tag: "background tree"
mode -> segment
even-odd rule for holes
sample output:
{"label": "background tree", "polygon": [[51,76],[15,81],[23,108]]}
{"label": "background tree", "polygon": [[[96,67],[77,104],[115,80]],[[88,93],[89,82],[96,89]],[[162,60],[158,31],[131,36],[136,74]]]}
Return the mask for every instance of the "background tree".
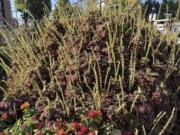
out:
{"label": "background tree", "polygon": [[178,0],[163,0],[161,8],[161,15],[162,17],[164,13],[168,13],[172,14],[172,17],[175,17],[178,10]]}
{"label": "background tree", "polygon": [[21,12],[22,19],[23,19],[25,24],[27,24],[27,22],[30,16],[29,16],[27,12],[28,6],[27,8],[27,3],[26,2],[28,1],[22,0],[14,0],[15,5],[18,11]]}
{"label": "background tree", "polygon": [[46,12],[45,8],[46,9],[50,11],[51,11],[51,1],[49,0],[29,0],[29,2],[28,6],[29,4],[28,9],[31,14],[32,14],[35,19],[40,20],[41,20],[46,13]]}
{"label": "background tree", "polygon": [[[146,16],[147,18],[149,14],[153,12],[159,13],[158,15],[159,19],[161,18],[165,18],[165,14],[168,13],[172,14],[172,17],[175,17],[178,10],[178,0],[163,0],[162,3],[158,3],[160,2],[156,0],[146,0],[143,6],[143,8],[144,12],[146,8]],[[152,8],[154,8],[154,11],[152,11]]]}
{"label": "background tree", "polygon": [[158,13],[160,8],[160,3],[158,1],[154,0],[148,0],[144,3],[143,8],[143,9],[146,13],[146,17],[148,17],[150,13],[155,13],[153,12]]}
{"label": "background tree", "polygon": [[64,7],[65,5],[69,4],[69,0],[58,0],[57,2],[57,6],[59,6]]}
{"label": "background tree", "polygon": [[28,20],[29,19],[31,18],[29,14],[27,13],[30,12],[32,14],[35,19],[40,20],[42,19],[45,14],[45,10],[44,10],[45,8],[49,10],[50,12],[51,10],[51,1],[49,0],[14,0],[16,8],[21,12],[22,12],[22,17],[26,25]]}
{"label": "background tree", "polygon": [[55,9],[53,13],[53,17],[56,18],[58,17],[59,19],[59,14],[60,14],[65,11],[68,11],[69,10],[69,6],[70,4],[69,0],[57,0],[57,4]]}

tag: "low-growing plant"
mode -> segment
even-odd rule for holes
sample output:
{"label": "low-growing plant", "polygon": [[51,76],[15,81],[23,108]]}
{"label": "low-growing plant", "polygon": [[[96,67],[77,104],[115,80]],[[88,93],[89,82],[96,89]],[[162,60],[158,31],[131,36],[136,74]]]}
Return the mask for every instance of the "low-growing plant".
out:
{"label": "low-growing plant", "polygon": [[7,114],[5,113],[2,114],[2,118],[1,122],[5,121],[4,122],[5,127],[0,127],[3,129],[4,133],[23,135],[36,134],[38,135],[43,134],[48,134],[65,135],[71,134],[80,135],[89,134],[87,135],[104,134],[111,134],[112,130],[112,126],[110,122],[104,121],[103,120],[102,112],[100,111],[94,111],[84,112],[76,114],[72,114],[71,116],[63,117],[61,119],[57,119],[53,121],[49,119],[45,121],[41,121],[38,119],[38,115],[35,109],[28,107],[27,102],[21,105],[21,109],[23,110],[23,114],[21,119],[17,120],[11,127],[7,126],[6,121],[8,118]]}

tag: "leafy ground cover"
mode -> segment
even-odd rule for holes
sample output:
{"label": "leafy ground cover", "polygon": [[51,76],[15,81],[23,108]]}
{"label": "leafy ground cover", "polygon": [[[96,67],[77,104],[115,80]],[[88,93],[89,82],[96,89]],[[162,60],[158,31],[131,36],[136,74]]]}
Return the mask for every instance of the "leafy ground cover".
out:
{"label": "leafy ground cover", "polygon": [[21,30],[14,30],[14,38],[7,38],[8,34],[2,33],[7,41],[7,45],[1,48],[2,55],[11,63],[10,65],[1,58],[1,66],[6,74],[6,79],[1,81],[1,87],[3,95],[1,98],[0,107],[1,116],[0,125],[0,131],[5,134],[27,134],[35,134],[39,135],[44,134],[51,134],[64,135],[68,134],[87,135],[103,135],[114,134],[118,129],[118,134],[131,135],[136,134],[143,135],[164,135],[174,135],[179,134],[179,120],[178,111],[179,107],[178,102],[179,101],[178,92],[180,85],[180,48],[176,43],[176,33],[167,32],[163,34],[158,33],[152,25],[146,22],[140,10],[129,12],[129,8],[113,9],[105,9],[101,12],[95,8],[88,8],[80,10],[72,8],[73,12],[61,12],[55,17],[60,19],[50,20],[46,19],[45,22],[38,25],[38,30],[31,33]]}
{"label": "leafy ground cover", "polygon": [[[38,118],[37,112],[34,109],[30,108],[29,109],[29,105],[26,101],[25,103],[21,105],[21,109],[25,110],[23,112],[22,119],[17,121],[16,122],[13,126],[10,131],[14,134],[24,134],[28,135],[33,134],[41,135],[45,133],[48,134],[67,135],[74,134],[81,135],[86,134],[91,135],[95,135],[100,130],[99,134],[106,134],[110,133],[111,125],[108,123],[103,122],[102,115],[103,114],[99,111],[89,111],[88,114],[81,113],[76,114],[72,114],[68,119],[64,117],[61,116],[61,119],[57,119],[53,121],[52,120],[40,121]],[[5,123],[8,119],[8,117],[9,117],[7,113],[3,113],[2,115],[2,119],[3,119]],[[5,130],[5,132],[10,132],[7,130]],[[9,125],[5,125],[3,126],[7,126]]]}

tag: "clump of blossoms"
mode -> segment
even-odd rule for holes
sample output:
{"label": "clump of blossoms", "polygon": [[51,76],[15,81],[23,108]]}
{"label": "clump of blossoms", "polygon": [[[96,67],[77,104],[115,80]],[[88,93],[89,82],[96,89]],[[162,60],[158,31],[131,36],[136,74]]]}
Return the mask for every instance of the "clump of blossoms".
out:
{"label": "clump of blossoms", "polygon": [[[16,126],[19,125],[20,131],[16,134],[22,134],[29,135],[33,134],[38,135],[52,134],[59,135],[96,135],[100,134],[109,133],[111,132],[111,124],[107,122],[104,122],[102,115],[103,115],[101,111],[91,111],[84,113],[72,114],[71,116],[67,116],[62,118],[61,117],[56,119],[57,120],[51,120],[39,121],[38,116],[35,111],[35,113],[31,114],[32,110],[29,106],[29,102],[26,102],[21,105],[20,109],[23,110],[24,114],[22,120],[21,118],[20,124],[15,124],[15,126],[11,128],[7,129],[10,134],[12,130],[13,132],[15,127]],[[6,119],[6,117],[4,113],[2,118]]]}
{"label": "clump of blossoms", "polygon": [[88,114],[88,116],[92,119],[96,118],[94,117],[98,117],[102,116],[102,112],[100,111],[90,111]]}
{"label": "clump of blossoms", "polygon": [[[30,108],[30,106],[28,102],[24,102],[20,107],[24,114],[21,120],[18,120],[19,123],[15,123],[10,129],[9,127],[3,130],[1,128],[0,133],[5,134],[10,134],[18,129],[22,129],[15,134],[34,135],[32,134],[39,135],[53,134],[56,135],[99,135],[103,134],[110,135],[112,134],[113,127],[111,123],[104,119],[104,114],[100,111],[95,110],[84,113],[79,113],[73,114],[70,116],[66,116],[62,118],[61,117],[54,120],[47,119],[44,121],[40,121],[38,117],[38,115],[35,109]],[[8,112],[5,112],[1,114],[1,120],[5,121],[7,120],[9,116]],[[124,135],[134,135],[132,131],[128,130],[126,130],[121,134]],[[17,125],[19,126],[17,129]]]}
{"label": "clump of blossoms", "polygon": [[70,134],[81,135],[93,135],[97,134],[103,130],[104,130],[103,132],[107,132],[105,130],[107,130],[107,129],[102,127],[102,125],[105,126],[101,123],[103,123],[102,114],[102,112],[100,111],[90,111],[86,114],[80,114],[79,117],[79,121],[67,122],[63,126],[62,128],[61,125],[59,129],[58,130],[57,135],[66,135]]}

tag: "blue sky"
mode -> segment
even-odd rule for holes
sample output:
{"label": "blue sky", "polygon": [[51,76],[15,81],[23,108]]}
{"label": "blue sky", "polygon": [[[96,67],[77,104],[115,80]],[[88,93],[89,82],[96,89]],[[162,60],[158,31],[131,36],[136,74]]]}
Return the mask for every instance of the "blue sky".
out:
{"label": "blue sky", "polygon": [[56,3],[56,0],[52,0],[52,5],[53,7]]}

